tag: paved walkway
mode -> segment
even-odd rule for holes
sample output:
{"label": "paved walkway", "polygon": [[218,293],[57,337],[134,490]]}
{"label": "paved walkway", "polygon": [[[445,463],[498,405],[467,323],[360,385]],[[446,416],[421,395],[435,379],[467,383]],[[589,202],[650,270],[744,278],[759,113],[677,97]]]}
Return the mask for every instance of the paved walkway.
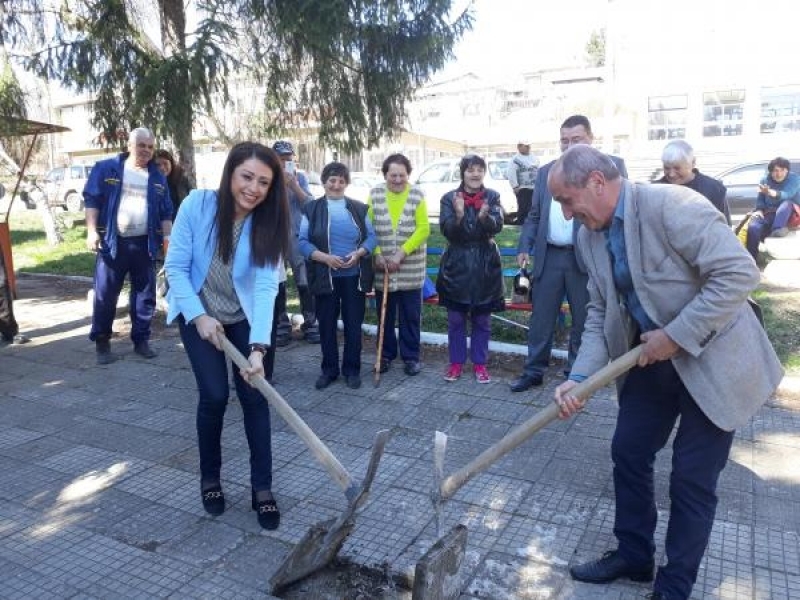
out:
{"label": "paved walkway", "polygon": [[[93,346],[87,341],[88,322],[84,287],[55,280],[22,276],[16,312],[32,343],[0,351],[0,598],[268,598],[268,579],[310,524],[337,514],[344,506],[343,495],[297,437],[274,416],[274,489],[284,516],[279,531],[262,532],[249,505],[248,460],[240,407],[232,400],[224,434],[223,481],[230,505],[222,517],[209,518],[200,507],[194,421],[195,393],[193,377],[174,328],[160,330],[153,344],[161,353],[153,362],[137,358],[125,338],[112,342],[124,359],[108,367],[95,366]],[[510,394],[505,375],[488,385],[477,385],[468,377],[451,385],[442,380],[439,354],[430,351],[422,375],[407,379],[396,365],[375,390],[367,373],[363,388],[353,393],[338,382],[322,393],[312,388],[318,371],[319,347],[296,342],[278,352],[277,388],[348,468],[360,479],[376,429],[395,426],[370,499],[341,555],[357,563],[407,575],[435,537],[430,499],[433,431],[438,428],[449,435],[446,474],[458,468],[549,401],[561,368],[553,367],[544,387],[532,393]],[[612,547],[613,504],[609,443],[616,415],[612,391],[606,388],[575,420],[551,425],[462,489],[445,507],[444,525],[466,524],[470,530],[463,599],[642,599],[649,588],[628,582],[602,586],[577,585],[568,578],[567,566]],[[800,400],[789,398],[770,401],[736,437],[730,461],[721,478],[718,517],[693,599],[800,599]],[[670,452],[664,451],[656,466],[660,517],[667,515]],[[661,561],[664,531],[663,517],[657,531]],[[375,360],[371,348],[365,349],[365,365]],[[385,597],[409,597],[396,590]]]}

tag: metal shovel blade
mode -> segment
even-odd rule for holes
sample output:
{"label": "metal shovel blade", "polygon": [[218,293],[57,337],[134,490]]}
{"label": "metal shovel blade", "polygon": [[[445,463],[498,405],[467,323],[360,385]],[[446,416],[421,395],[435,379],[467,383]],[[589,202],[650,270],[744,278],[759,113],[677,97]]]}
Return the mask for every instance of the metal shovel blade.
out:
{"label": "metal shovel blade", "polygon": [[272,594],[276,594],[293,583],[302,579],[323,568],[333,561],[354,527],[356,514],[367,498],[386,444],[391,436],[391,430],[381,430],[376,436],[367,470],[362,484],[349,499],[348,506],[338,518],[314,524],[289,554],[270,580]]}

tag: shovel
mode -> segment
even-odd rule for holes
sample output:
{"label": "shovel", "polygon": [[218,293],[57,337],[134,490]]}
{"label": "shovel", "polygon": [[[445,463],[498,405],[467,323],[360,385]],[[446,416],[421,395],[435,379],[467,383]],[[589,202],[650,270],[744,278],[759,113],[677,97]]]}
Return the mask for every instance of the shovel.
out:
{"label": "shovel", "polygon": [[[366,500],[386,444],[391,434],[390,430],[382,430],[377,433],[363,482],[355,482],[347,471],[329,449],[291,407],[262,376],[252,377],[250,383],[259,390],[269,403],[308,446],[317,460],[321,463],[344,492],[348,505],[340,517],[314,525],[287,557],[270,580],[273,587],[273,593],[323,568],[333,560],[354,526],[355,513]],[[225,353],[239,368],[250,368],[250,363],[227,338],[222,336],[222,345]]]}
{"label": "shovel", "polygon": [[376,362],[374,369],[374,387],[378,388],[380,380],[380,370],[382,359],[382,354],[384,341],[385,321],[388,297],[389,277],[388,270],[384,270],[382,299],[380,313]]}
{"label": "shovel", "polygon": [[[434,449],[434,487],[432,498],[436,515],[437,536],[441,536],[441,509],[443,502],[449,498],[476,475],[517,447],[558,417],[559,407],[552,402],[516,428],[465,466],[443,479],[443,472],[447,435],[439,431],[435,432]],[[592,394],[629,370],[637,364],[641,351],[641,346],[637,346],[601,369],[571,390],[571,394],[579,399],[588,399]]]}

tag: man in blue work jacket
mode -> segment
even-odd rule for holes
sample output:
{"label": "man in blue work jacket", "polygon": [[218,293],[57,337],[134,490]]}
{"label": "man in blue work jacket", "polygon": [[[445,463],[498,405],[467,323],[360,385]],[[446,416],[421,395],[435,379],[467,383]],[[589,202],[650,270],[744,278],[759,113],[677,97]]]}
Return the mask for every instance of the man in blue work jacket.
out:
{"label": "man in blue work jacket", "polygon": [[148,128],[136,128],[129,134],[128,151],[109,159],[98,161],[92,169],[83,192],[85,203],[88,248],[96,254],[92,324],[89,338],[95,342],[98,364],[110,364],[118,358],[110,351],[110,339],[118,299],[125,277],[129,274],[130,288],[129,310],[131,321],[131,336],[136,354],[148,359],[156,357],[156,353],[149,345],[150,327],[156,304],[154,260],[158,251],[171,232],[172,205],[165,176],[161,173],[153,159],[155,138]]}

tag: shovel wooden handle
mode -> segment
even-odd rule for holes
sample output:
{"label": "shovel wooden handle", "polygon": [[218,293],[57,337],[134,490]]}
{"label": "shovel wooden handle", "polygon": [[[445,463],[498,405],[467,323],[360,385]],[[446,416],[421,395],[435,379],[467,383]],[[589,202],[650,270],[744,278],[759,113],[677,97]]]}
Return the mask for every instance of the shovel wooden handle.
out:
{"label": "shovel wooden handle", "polygon": [[[520,445],[545,426],[557,418],[559,410],[558,406],[553,402],[517,427],[494,445],[486,450],[468,464],[446,478],[439,487],[441,501],[449,498],[474,476]],[[642,347],[637,346],[601,369],[571,390],[573,396],[580,399],[586,399],[595,392],[632,368],[638,361]]]}
{"label": "shovel wooden handle", "polygon": [[[251,377],[250,383],[259,390],[269,403],[308,446],[316,458],[326,469],[341,488],[346,492],[354,485],[350,474],[320,439],[291,407],[262,376]],[[250,363],[226,337],[222,336],[223,350],[234,363],[241,368],[251,368]]]}
{"label": "shovel wooden handle", "polygon": [[377,388],[380,380],[380,369],[381,365],[384,340],[385,322],[388,298],[389,276],[388,270],[384,270],[383,281],[382,299],[381,303],[378,336],[378,341],[376,359],[374,370],[374,383]]}

